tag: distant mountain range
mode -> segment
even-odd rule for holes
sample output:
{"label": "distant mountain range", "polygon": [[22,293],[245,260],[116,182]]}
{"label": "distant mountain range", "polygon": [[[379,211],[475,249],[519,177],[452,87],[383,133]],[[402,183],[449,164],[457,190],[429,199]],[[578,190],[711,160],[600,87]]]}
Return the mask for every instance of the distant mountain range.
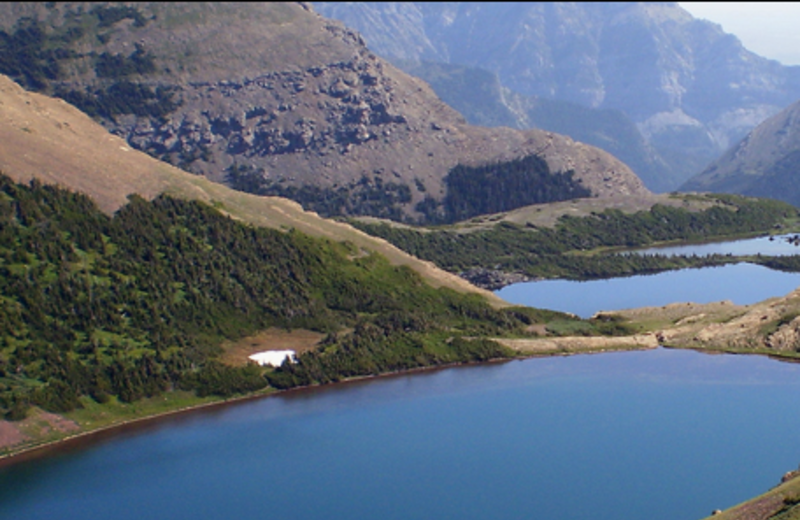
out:
{"label": "distant mountain range", "polygon": [[512,91],[502,85],[496,73],[473,67],[437,62],[424,62],[396,60],[395,64],[403,70],[428,82],[440,98],[463,115],[469,123],[482,126],[507,126],[520,129],[537,128],[569,136],[576,140],[607,151],[628,165],[642,180],[648,188],[658,192],[669,191],[675,186],[672,169],[639,130],[635,123],[621,110],[591,108],[574,102],[557,100],[539,96],[527,96]]}
{"label": "distant mountain range", "polygon": [[[0,70],[28,89],[63,98],[90,115],[135,148],[187,170],[252,193],[287,196],[324,215],[370,215],[410,221],[448,220],[448,209],[480,196],[473,169],[536,156],[536,175],[515,178],[515,189],[506,189],[502,175],[495,175],[499,194],[513,194],[522,204],[588,195],[603,197],[649,192],[627,166],[607,153],[552,132],[478,127],[467,124],[461,115],[441,101],[426,84],[372,54],[358,34],[339,23],[319,16],[305,3],[88,3],[34,2],[0,4]],[[453,200],[449,173],[458,166],[464,167],[459,193],[465,200]],[[544,184],[561,186],[559,190],[542,189]],[[512,200],[498,206],[509,210]]]}
{"label": "distant mountain range", "polygon": [[757,126],[747,137],[729,150],[700,174],[687,181],[681,188],[682,191],[709,191],[734,193],[773,198],[800,206],[800,102],[796,102]]}
{"label": "distant mountain range", "polygon": [[[536,103],[554,100],[577,104],[588,109],[620,110],[634,123],[654,153],[643,154],[630,144],[628,155],[648,157],[633,168],[653,190],[673,190],[716,158],[759,123],[800,98],[800,67],[782,65],[746,50],[735,36],[724,33],[719,25],[695,19],[675,3],[616,3],[526,2],[501,4],[482,2],[314,2],[315,9],[326,16],[338,19],[361,33],[372,51],[396,63],[432,62],[484,69],[496,74],[501,86],[521,96],[532,96]],[[483,89],[487,99],[486,111],[512,109],[514,103],[479,86],[468,84]],[[490,116],[484,124],[520,124],[520,118]],[[551,120],[533,117],[526,122],[532,126],[554,130]],[[582,126],[572,122],[561,131],[579,140]],[[621,157],[625,154],[613,150],[624,141],[620,133],[605,149]],[[433,79],[419,68],[421,78]],[[629,132],[622,124],[618,132]],[[436,90],[445,99],[443,89]]]}

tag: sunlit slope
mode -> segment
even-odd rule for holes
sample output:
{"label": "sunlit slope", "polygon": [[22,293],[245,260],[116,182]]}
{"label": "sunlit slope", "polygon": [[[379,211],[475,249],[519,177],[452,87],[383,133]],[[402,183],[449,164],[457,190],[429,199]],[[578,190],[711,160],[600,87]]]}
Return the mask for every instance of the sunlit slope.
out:
{"label": "sunlit slope", "polygon": [[5,76],[0,76],[0,170],[19,182],[34,178],[88,194],[106,212],[111,213],[126,203],[128,195],[135,193],[150,199],[161,193],[212,203],[231,216],[256,225],[282,229],[292,228],[316,236],[322,236],[338,241],[349,241],[363,248],[383,254],[395,264],[405,264],[420,272],[433,286],[446,286],[462,292],[480,292],[498,306],[505,303],[490,292],[476,288],[464,280],[409,255],[382,240],[371,237],[345,224],[323,219],[313,213],[304,211],[297,203],[277,197],[261,197],[238,192],[199,176],[192,175],[130,148],[123,139],[110,134],[90,118],[64,101],[25,91]]}

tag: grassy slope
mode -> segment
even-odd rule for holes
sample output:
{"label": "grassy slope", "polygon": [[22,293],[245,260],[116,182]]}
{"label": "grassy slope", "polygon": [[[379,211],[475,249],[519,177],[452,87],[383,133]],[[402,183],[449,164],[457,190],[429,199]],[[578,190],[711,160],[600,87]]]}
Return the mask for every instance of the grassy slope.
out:
{"label": "grassy slope", "polygon": [[[338,241],[349,241],[362,249],[377,252],[396,265],[406,265],[418,272],[434,287],[447,287],[463,293],[480,293],[496,307],[506,307],[507,303],[490,292],[477,288],[460,278],[403,252],[383,240],[374,238],[346,224],[320,218],[316,213],[304,211],[296,202],[276,197],[261,197],[234,191],[199,176],[189,174],[132,149],[120,138],[112,135],[86,115],[63,101],[26,91],[4,76],[0,76],[0,171],[22,183],[33,178],[88,194],[105,213],[113,213],[127,202],[127,195],[136,193],[150,200],[161,193],[212,204],[235,218],[254,225],[280,229],[293,228],[305,233]],[[85,409],[69,413],[63,418],[38,411],[16,426],[32,441],[17,448],[53,441],[141,418],[224,400],[217,398],[201,398],[181,392],[153,399],[147,399],[130,404],[115,402],[100,411],[89,399],[84,399]],[[9,424],[0,420],[0,442],[7,431]],[[241,350],[241,345],[232,345],[232,351]],[[259,337],[259,342],[275,339]]]}
{"label": "grassy slope", "polygon": [[[616,209],[628,214],[649,210],[656,204],[686,209],[690,211],[702,211],[715,205],[706,198],[691,194],[672,194],[650,194],[623,196],[613,199],[585,198],[566,201],[532,205],[502,213],[483,215],[450,225],[441,227],[463,233],[489,229],[501,222],[508,222],[519,225],[529,224],[539,227],[554,227],[561,216],[584,217],[610,209]],[[355,220],[374,223],[381,222],[398,227],[411,227],[404,224],[370,217],[360,217]],[[426,228],[414,227],[415,230],[424,232]]]}
{"label": "grassy slope", "polygon": [[668,347],[697,349],[701,351],[764,354],[788,360],[797,360],[800,356],[796,350],[800,336],[800,289],[796,289],[785,296],[770,299],[751,305],[735,305],[728,301],[707,304],[679,303],[658,307],[651,307],[627,310],[612,313],[624,317],[628,324],[643,333],[655,333],[660,339],[661,344]]}
{"label": "grassy slope", "polygon": [[304,211],[297,203],[277,197],[260,197],[235,191],[196,175],[192,175],[130,148],[124,140],[110,134],[90,118],[65,102],[26,91],[4,76],[0,76],[0,170],[17,181],[28,181],[35,176],[43,181],[88,194],[102,210],[111,213],[126,203],[128,194],[136,193],[148,199],[164,192],[182,198],[193,199],[216,204],[234,217],[255,225],[283,229],[293,228],[314,236],[322,236],[338,241],[349,241],[362,248],[380,253],[397,265],[407,265],[419,272],[435,287],[446,286],[461,292],[479,292],[499,307],[506,303],[489,292],[477,288],[460,278],[413,257],[382,240],[374,238],[348,225],[320,218],[314,213]]}

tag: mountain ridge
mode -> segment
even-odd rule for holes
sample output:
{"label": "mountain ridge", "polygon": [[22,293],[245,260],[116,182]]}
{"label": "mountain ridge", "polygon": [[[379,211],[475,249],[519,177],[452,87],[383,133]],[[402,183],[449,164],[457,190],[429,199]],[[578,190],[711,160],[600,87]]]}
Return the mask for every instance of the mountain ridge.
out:
{"label": "mountain ridge", "polygon": [[797,170],[800,165],[800,100],[761,123],[742,140],[704,170],[681,186],[681,191],[713,191],[726,192],[773,198],[800,206],[800,182],[797,177]]}
{"label": "mountain ridge", "polygon": [[673,174],[668,163],[652,146],[629,117],[622,110],[593,108],[569,101],[563,101],[540,96],[529,96],[520,94],[502,85],[497,74],[484,69],[438,62],[421,62],[394,60],[395,64],[403,70],[428,82],[441,99],[464,115],[469,123],[487,127],[506,126],[518,129],[534,128],[569,136],[576,140],[604,150],[621,160],[632,169],[648,188],[656,192],[668,191],[675,187]]}
{"label": "mountain ridge", "polygon": [[263,197],[235,191],[201,177],[190,174],[133,149],[122,138],[110,134],[96,122],[64,101],[26,91],[8,78],[0,75],[0,171],[19,182],[28,182],[34,178],[87,194],[107,213],[112,213],[128,202],[128,195],[136,194],[149,200],[162,193],[213,204],[235,218],[257,225],[281,229],[293,228],[313,236],[322,236],[338,241],[349,241],[360,247],[384,254],[392,263],[411,266],[435,286],[448,286],[461,292],[478,292],[498,306],[506,304],[490,292],[478,289],[462,279],[406,254],[383,240],[374,238],[346,224],[320,218],[314,213],[303,210],[297,202],[277,197]]}
{"label": "mountain ridge", "polygon": [[[289,3],[271,4],[129,3],[75,4],[58,2],[0,6],[0,26],[13,41],[40,32],[43,36],[29,47],[40,56],[37,82],[102,121],[105,127],[136,148],[218,182],[225,182],[232,168],[244,166],[259,174],[267,194],[290,195],[298,201],[305,195],[318,205],[342,195],[349,200],[383,197],[382,207],[396,218],[419,219],[418,205],[429,198],[440,204],[446,194],[445,176],[457,165],[475,166],[540,154],[554,175],[574,171],[575,178],[599,198],[647,191],[629,168],[605,152],[551,133],[533,130],[489,129],[466,125],[461,115],[438,99],[428,85],[372,54],[358,33],[308,10],[307,6]],[[21,63],[17,79],[24,82],[28,72]],[[25,24],[23,14],[36,20]],[[343,210],[334,204],[330,214]]]}
{"label": "mountain ridge", "polygon": [[628,115],[675,172],[671,190],[699,171],[759,123],[800,97],[800,67],[782,65],[746,50],[735,36],[724,33],[720,25],[694,18],[675,3],[566,3],[530,2],[511,4],[440,2],[426,3],[314,2],[315,9],[360,31],[373,51],[390,60],[424,60],[484,68],[498,74],[501,84],[520,94],[574,102],[590,108],[620,109]]}

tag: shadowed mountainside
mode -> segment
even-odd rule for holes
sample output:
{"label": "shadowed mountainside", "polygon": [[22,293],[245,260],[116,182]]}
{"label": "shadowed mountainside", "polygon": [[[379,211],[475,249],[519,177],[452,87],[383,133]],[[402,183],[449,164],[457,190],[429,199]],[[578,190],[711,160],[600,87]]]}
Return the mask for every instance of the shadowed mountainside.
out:
{"label": "shadowed mountainside", "polygon": [[516,93],[501,84],[497,74],[484,69],[438,62],[422,62],[395,60],[395,64],[407,72],[428,82],[440,98],[463,115],[469,123],[488,127],[505,126],[520,129],[536,128],[569,136],[576,140],[602,149],[618,158],[632,169],[648,188],[656,192],[671,191],[675,186],[671,167],[651,145],[631,119],[622,110],[593,108],[578,103]]}

